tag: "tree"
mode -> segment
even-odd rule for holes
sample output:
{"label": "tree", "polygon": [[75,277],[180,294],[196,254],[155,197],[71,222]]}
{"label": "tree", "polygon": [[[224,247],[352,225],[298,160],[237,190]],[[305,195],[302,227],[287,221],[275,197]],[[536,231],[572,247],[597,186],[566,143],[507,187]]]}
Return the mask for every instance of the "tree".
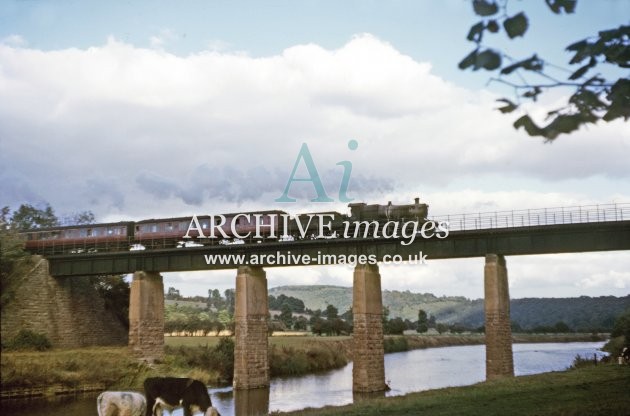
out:
{"label": "tree", "polygon": [[417,332],[420,333],[426,333],[428,330],[428,322],[427,313],[422,309],[420,309],[418,313],[418,317]]}
{"label": "tree", "polygon": [[401,317],[397,317],[392,319],[388,322],[384,332],[388,334],[395,335],[402,335],[406,327],[404,322]]}
{"label": "tree", "polygon": [[19,285],[22,279],[22,275],[27,272],[30,264],[30,254],[24,250],[24,243],[17,231],[12,225],[9,215],[11,210],[7,207],[3,207],[0,213],[0,310],[14,297],[14,292]]}
{"label": "tree", "polygon": [[98,293],[104,300],[106,309],[110,310],[126,328],[129,328],[129,313],[130,287],[128,283],[124,280],[124,276],[120,275],[114,275],[110,276],[101,276],[93,278],[93,283]]}
{"label": "tree", "polygon": [[553,328],[555,333],[568,333],[572,332],[571,328],[564,322],[562,321],[560,321],[556,323]]}
{"label": "tree", "polygon": [[327,320],[331,321],[338,318],[338,309],[334,306],[330,304],[327,306],[325,314],[326,314]]}
{"label": "tree", "polygon": [[235,304],[235,289],[227,289],[224,291],[226,306],[227,310],[230,316],[234,316]]}
{"label": "tree", "polygon": [[630,308],[621,315],[616,319],[611,336],[615,337],[624,336],[624,345],[630,348]]}
{"label": "tree", "polygon": [[341,315],[341,318],[347,322],[347,323],[352,324],[353,322],[353,313],[352,308],[351,306],[348,310]]}
{"label": "tree", "polygon": [[55,215],[53,210],[49,204],[46,204],[43,209],[36,208],[29,204],[22,204],[13,214],[10,221],[11,227],[21,231],[38,228],[52,227],[59,225],[59,221]]}
{"label": "tree", "polygon": [[165,297],[168,300],[177,300],[181,299],[180,291],[177,289],[173,287],[169,287],[167,293]]}
{"label": "tree", "polygon": [[225,305],[224,306],[224,301],[219,290],[217,289],[209,289],[208,292],[208,308],[214,308],[215,310],[219,310],[223,308]]}
{"label": "tree", "polygon": [[383,313],[382,314],[382,324],[383,328],[386,328],[389,322],[389,316],[390,312],[388,307],[384,306],[382,308]]}
{"label": "tree", "polygon": [[279,319],[287,328],[291,328],[293,324],[293,318],[291,309],[287,304],[283,304],[280,315],[279,314]]}
{"label": "tree", "polygon": [[307,328],[308,324],[308,320],[303,316],[299,316],[295,321],[294,326],[293,324],[293,329],[297,331],[305,331]]}
{"label": "tree", "polygon": [[[535,54],[524,58],[513,58],[503,51],[485,46],[486,34],[495,34],[503,30],[509,39],[524,36],[529,26],[529,20],[523,11],[509,15],[507,10],[508,0],[472,0],[473,11],[482,19],[470,28],[467,39],[475,44],[475,49],[459,62],[459,69],[498,71],[498,76],[491,78],[491,82],[497,82],[510,86],[514,92],[514,101],[504,97],[498,100],[503,105],[497,109],[505,114],[514,112],[520,105],[522,100],[536,101],[543,92],[552,89],[566,88],[573,92],[565,105],[547,113],[545,125],[535,122],[529,114],[524,114],[514,122],[513,126],[517,129],[523,128],[531,136],[540,136],[549,141],[561,134],[568,134],[587,124],[603,120],[607,122],[621,118],[627,121],[630,116],[630,81],[627,77],[627,70],[630,66],[630,24],[599,31],[588,38],[579,40],[565,48],[574,55],[568,64],[580,66],[571,70],[566,80],[552,73],[556,66]],[[575,12],[577,0],[544,0],[554,14],[570,14]],[[606,74],[616,74],[605,78],[600,71],[594,75],[594,69],[600,65]],[[534,76],[537,80],[531,81],[525,78]]]}

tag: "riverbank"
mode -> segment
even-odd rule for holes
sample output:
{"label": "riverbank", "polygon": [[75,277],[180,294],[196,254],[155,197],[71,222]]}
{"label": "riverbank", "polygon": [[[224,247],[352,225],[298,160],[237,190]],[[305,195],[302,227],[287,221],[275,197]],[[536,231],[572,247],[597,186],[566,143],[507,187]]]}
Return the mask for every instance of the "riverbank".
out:
{"label": "riverbank", "polygon": [[[142,389],[142,382],[146,377],[167,375],[196,378],[211,386],[229,382],[224,375],[230,368],[220,368],[219,364],[229,360],[212,360],[221,337],[165,337],[166,353],[164,361],[150,365],[136,361],[127,347],[95,347],[67,350],[53,350],[42,352],[17,352],[3,351],[1,355],[1,398],[21,396],[25,397],[67,394],[88,390],[121,389]],[[305,336],[274,336],[269,338],[271,377],[301,375],[343,367],[352,360],[352,336],[327,337]],[[458,345],[474,345],[483,344],[485,340],[482,334],[465,335],[427,335],[387,336],[385,342],[386,352],[395,352],[423,348],[431,348]],[[599,336],[596,340],[589,334],[540,335],[516,334],[513,342],[570,342],[604,340]]]}
{"label": "riverbank", "polygon": [[345,406],[314,409],[285,413],[272,413],[290,416],[305,415],[363,416],[417,414],[432,416],[477,415],[481,416],[504,415],[509,414],[513,416],[524,415],[603,415],[610,416],[630,414],[630,367],[611,364],[604,365],[600,364],[565,371],[518,377],[497,381],[479,383],[471,386],[437,389],[395,397],[363,399],[355,398],[355,404]]}

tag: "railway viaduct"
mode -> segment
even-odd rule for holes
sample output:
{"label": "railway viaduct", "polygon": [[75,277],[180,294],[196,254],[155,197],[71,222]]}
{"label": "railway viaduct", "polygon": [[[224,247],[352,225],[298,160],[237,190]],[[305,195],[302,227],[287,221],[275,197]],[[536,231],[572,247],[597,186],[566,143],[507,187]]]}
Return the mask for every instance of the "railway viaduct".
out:
{"label": "railway viaduct", "polygon": [[[235,363],[234,388],[240,391],[269,386],[267,323],[267,271],[283,266],[272,261],[249,265],[249,259],[255,256],[271,259],[290,252],[294,257],[316,259],[326,255],[358,255],[373,256],[380,261],[397,255],[403,258],[422,252],[429,260],[472,257],[485,257],[484,278],[486,345],[486,378],[491,379],[514,376],[510,323],[507,256],[579,252],[630,250],[630,204],[605,206],[579,207],[439,217],[433,219],[449,221],[451,230],[447,238],[416,239],[412,244],[404,245],[398,240],[368,238],[309,240],[260,244],[222,245],[165,249],[51,256],[47,258],[51,276],[61,277],[134,273],[131,287],[129,345],[139,357],[150,360],[163,356],[164,291],[161,273],[177,271],[236,269],[235,344]],[[381,286],[379,267],[376,263],[355,266],[353,281],[354,350],[353,359],[353,391],[361,394],[385,390]],[[230,254],[246,256],[224,264],[208,262],[206,255]],[[319,264],[315,259],[307,265]]]}

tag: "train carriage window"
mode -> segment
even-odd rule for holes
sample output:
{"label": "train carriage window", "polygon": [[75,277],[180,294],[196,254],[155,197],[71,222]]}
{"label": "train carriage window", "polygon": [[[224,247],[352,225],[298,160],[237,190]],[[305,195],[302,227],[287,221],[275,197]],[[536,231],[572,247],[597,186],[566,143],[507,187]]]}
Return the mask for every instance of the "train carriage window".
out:
{"label": "train carriage window", "polygon": [[92,229],[88,229],[87,232],[87,237],[91,237],[93,235],[93,231]]}
{"label": "train carriage window", "polygon": [[209,220],[202,220],[201,223],[202,229],[208,229],[209,227]]}
{"label": "train carriage window", "polygon": [[170,222],[166,224],[166,230],[168,231],[172,231],[173,229],[173,224]]}
{"label": "train carriage window", "polygon": [[107,230],[107,235],[113,235],[114,233],[114,229],[112,227],[108,227]]}

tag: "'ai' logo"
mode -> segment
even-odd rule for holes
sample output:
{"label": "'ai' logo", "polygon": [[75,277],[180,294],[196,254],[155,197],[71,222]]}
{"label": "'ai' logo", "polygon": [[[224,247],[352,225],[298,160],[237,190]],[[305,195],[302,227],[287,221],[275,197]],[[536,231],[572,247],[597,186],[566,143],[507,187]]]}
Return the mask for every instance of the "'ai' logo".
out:
{"label": "'ai' logo", "polygon": [[[318,197],[311,200],[313,202],[335,202],[328,195],[325,190],[307,144],[303,143],[297,157],[295,164],[283,193],[281,197],[274,200],[277,202],[296,202],[296,199],[288,196],[290,188],[293,182],[312,182]],[[353,164],[349,161],[341,161],[336,164],[343,167],[343,175],[339,190],[339,201],[344,202],[349,202],[354,199],[347,196],[347,191]],[[299,166],[303,162],[309,176],[305,178],[296,178],[295,176]],[[355,139],[348,141],[348,148],[355,151],[358,147],[358,143]]]}

